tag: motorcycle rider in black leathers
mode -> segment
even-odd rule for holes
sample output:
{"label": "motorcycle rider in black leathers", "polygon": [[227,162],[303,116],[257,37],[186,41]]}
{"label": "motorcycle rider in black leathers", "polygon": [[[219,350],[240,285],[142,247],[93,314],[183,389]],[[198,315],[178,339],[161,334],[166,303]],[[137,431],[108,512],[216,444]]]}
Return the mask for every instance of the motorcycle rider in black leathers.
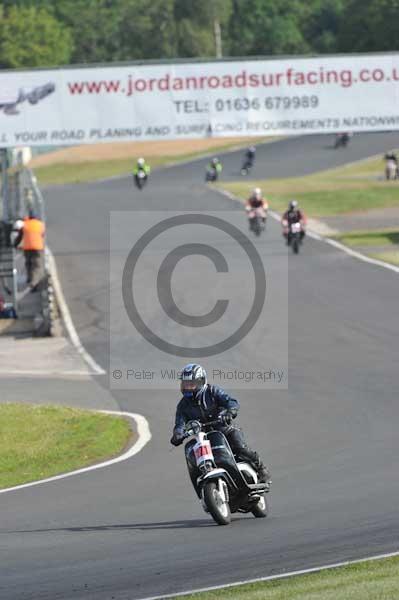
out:
{"label": "motorcycle rider in black leathers", "polygon": [[255,146],[251,146],[246,150],[245,157],[246,160],[250,166],[254,166],[253,165],[255,161],[256,150]]}
{"label": "motorcycle rider in black leathers", "polygon": [[384,157],[385,161],[389,161],[389,160],[393,161],[397,166],[398,164],[398,159],[397,155],[394,150],[391,150],[385,154]]}
{"label": "motorcycle rider in black leathers", "polygon": [[253,167],[255,160],[256,150],[255,146],[250,146],[252,147],[247,148],[246,153],[245,151],[244,159],[241,170],[242,174],[248,174],[250,169]]}
{"label": "motorcycle rider in black leathers", "polygon": [[266,488],[270,488],[271,480],[269,471],[260,459],[258,454],[247,445],[242,430],[232,425],[232,421],[238,416],[239,402],[230,396],[222,389],[215,385],[208,384],[205,369],[197,364],[187,364],[181,372],[181,390],[183,397],[177,406],[174,430],[170,442],[175,446],[181,445],[185,438],[185,424],[192,419],[204,422],[220,418],[220,426],[216,426],[226,437],[234,454],[239,460],[248,461],[253,468],[257,471],[260,482],[266,483]]}
{"label": "motorcycle rider in black leathers", "polygon": [[286,239],[287,244],[289,244],[291,235],[290,228],[293,223],[301,223],[301,229],[300,236],[301,242],[305,236],[306,222],[306,217],[303,211],[299,208],[297,200],[290,200],[288,208],[282,216],[281,221],[283,228],[283,235]]}

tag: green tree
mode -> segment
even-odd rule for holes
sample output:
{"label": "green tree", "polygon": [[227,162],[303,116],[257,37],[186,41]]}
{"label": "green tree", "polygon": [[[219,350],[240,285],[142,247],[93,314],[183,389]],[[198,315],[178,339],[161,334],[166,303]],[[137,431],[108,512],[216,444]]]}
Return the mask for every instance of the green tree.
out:
{"label": "green tree", "polygon": [[229,47],[228,33],[228,24],[232,11],[232,0],[203,0],[199,2],[196,0],[174,0],[174,13],[176,22],[177,40],[177,48],[178,56],[185,57],[215,56],[216,49],[215,44],[215,32],[214,27],[216,21],[221,28],[222,40],[223,46]]}
{"label": "green tree", "polygon": [[5,68],[36,67],[51,66],[69,63],[72,51],[72,39],[68,29],[43,8],[37,8],[33,6],[12,6],[8,9],[2,8],[0,15],[0,67]]}
{"label": "green tree", "polygon": [[71,32],[73,38],[74,50],[71,58],[73,63],[85,63],[114,61],[118,59],[120,48],[119,29],[122,18],[119,9],[121,4],[126,3],[119,0],[112,1],[108,0],[53,0],[52,5],[55,16],[67,26]]}
{"label": "green tree", "polygon": [[399,0],[349,0],[344,11],[338,38],[340,50],[346,52],[394,51],[399,49],[398,25],[399,17]]}
{"label": "green tree", "polygon": [[303,30],[309,45],[313,51],[320,53],[333,53],[338,51],[338,41],[337,36],[341,25],[344,6],[344,0],[316,0],[312,7],[308,20],[304,23]]}
{"label": "green tree", "polygon": [[254,55],[295,54],[310,52],[311,48],[304,36],[303,25],[310,13],[309,4],[300,0],[257,0],[233,0],[233,12],[229,23],[230,45],[230,51],[232,55]]}
{"label": "green tree", "polygon": [[119,59],[127,60],[140,59],[158,59],[175,57],[177,52],[176,31],[174,16],[174,0],[122,0],[119,11],[122,16],[119,31],[119,40],[120,44]]}

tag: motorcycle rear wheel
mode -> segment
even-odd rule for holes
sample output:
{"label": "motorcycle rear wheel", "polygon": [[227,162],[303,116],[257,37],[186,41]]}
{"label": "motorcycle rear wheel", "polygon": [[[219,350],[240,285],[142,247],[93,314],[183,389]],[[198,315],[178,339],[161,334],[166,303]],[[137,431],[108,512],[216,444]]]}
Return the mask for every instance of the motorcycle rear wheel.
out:
{"label": "motorcycle rear wheel", "polygon": [[229,504],[221,498],[218,488],[215,482],[211,481],[205,484],[203,492],[204,501],[211,515],[217,524],[222,525],[228,525],[231,521],[231,513]]}

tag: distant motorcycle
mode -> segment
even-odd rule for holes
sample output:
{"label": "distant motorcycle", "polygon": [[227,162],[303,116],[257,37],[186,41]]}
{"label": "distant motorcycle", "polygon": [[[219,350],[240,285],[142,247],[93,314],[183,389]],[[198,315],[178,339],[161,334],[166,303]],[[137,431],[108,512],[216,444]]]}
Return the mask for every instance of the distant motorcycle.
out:
{"label": "distant motorcycle", "polygon": [[137,188],[140,190],[145,186],[148,180],[148,176],[145,172],[145,171],[140,169],[134,176],[134,180]]}
{"label": "distant motorcycle", "polygon": [[266,227],[266,221],[267,215],[263,207],[253,208],[248,210],[248,218],[250,231],[252,231],[258,238]]}
{"label": "distant motorcycle", "polygon": [[349,133],[338,133],[337,135],[336,133],[334,148],[337,149],[341,147],[343,148],[348,146],[347,145],[349,144],[350,138],[351,137]]}
{"label": "distant motorcycle", "polygon": [[259,483],[257,473],[247,462],[237,461],[224,434],[213,427],[221,424],[220,420],[211,421],[203,423],[194,420],[187,423],[185,437],[190,438],[185,447],[185,455],[190,478],[196,493],[202,504],[204,511],[210,514],[216,523],[220,525],[228,525],[231,521],[231,514],[236,512],[251,513],[258,518],[267,517],[269,510],[268,503],[265,496],[267,484]]}
{"label": "distant motorcycle", "polygon": [[241,168],[241,175],[245,176],[248,175],[253,167],[254,162],[253,159],[250,159],[246,157]]}
{"label": "distant motorcycle", "polygon": [[216,182],[218,179],[219,174],[218,170],[214,167],[210,167],[206,170],[205,181],[208,182]]}
{"label": "distant motorcycle", "polygon": [[303,231],[301,222],[288,223],[287,221],[283,221],[282,226],[283,224],[283,232],[286,237],[288,247],[291,246],[294,254],[298,254],[303,238]]}

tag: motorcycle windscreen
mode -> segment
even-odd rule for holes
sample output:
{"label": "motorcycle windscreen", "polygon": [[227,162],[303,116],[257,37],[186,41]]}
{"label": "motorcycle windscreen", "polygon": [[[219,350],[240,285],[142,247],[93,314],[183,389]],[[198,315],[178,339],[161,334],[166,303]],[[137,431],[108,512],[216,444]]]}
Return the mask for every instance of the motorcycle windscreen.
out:
{"label": "motorcycle windscreen", "polygon": [[229,474],[237,486],[238,487],[242,487],[244,483],[242,476],[237,466],[234,456],[226,438],[222,432],[218,431],[210,431],[207,436],[211,443],[212,451],[214,455],[215,462],[217,467],[225,469]]}

